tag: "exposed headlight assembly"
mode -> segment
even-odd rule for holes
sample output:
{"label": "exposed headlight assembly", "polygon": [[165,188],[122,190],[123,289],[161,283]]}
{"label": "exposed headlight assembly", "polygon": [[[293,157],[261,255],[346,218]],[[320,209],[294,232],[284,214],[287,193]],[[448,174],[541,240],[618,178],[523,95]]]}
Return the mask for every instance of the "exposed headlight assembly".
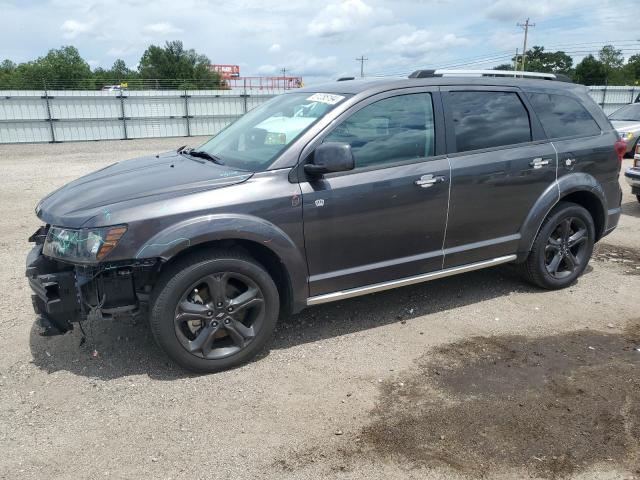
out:
{"label": "exposed headlight assembly", "polygon": [[51,226],[48,233],[43,249],[44,255],[66,261],[78,263],[92,263],[103,260],[116,246],[127,230],[127,226],[118,226],[88,229],[73,229]]}

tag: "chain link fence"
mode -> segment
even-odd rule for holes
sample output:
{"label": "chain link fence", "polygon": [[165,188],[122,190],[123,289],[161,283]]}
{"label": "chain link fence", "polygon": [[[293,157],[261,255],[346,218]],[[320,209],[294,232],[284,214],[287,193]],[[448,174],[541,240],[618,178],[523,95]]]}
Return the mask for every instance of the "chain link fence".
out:
{"label": "chain link fence", "polygon": [[[0,143],[51,142],[191,136],[200,135],[213,135],[240,116],[272,97],[285,91],[281,88],[276,88],[272,85],[243,85],[237,88],[228,88],[220,90],[130,90],[108,91],[66,90],[0,90]],[[589,93],[608,115],[624,104],[633,102],[640,93],[640,87],[616,87],[592,86]]]}

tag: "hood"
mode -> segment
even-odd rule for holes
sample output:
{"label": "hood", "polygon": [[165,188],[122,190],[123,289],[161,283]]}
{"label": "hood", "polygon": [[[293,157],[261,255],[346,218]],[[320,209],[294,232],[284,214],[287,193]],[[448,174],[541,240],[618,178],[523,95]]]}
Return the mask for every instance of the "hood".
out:
{"label": "hood", "polygon": [[252,172],[240,171],[202,159],[189,157],[173,152],[143,157],[117,163],[82,177],[69,183],[45,197],[36,208],[36,215],[47,223],[76,228],[96,215],[97,211],[114,211],[124,204],[152,202],[161,198],[166,199],[202,191],[215,189],[245,181],[252,176]]}
{"label": "hood", "polygon": [[640,122],[636,121],[630,121],[610,120],[615,129],[619,132],[635,132],[640,131]]}

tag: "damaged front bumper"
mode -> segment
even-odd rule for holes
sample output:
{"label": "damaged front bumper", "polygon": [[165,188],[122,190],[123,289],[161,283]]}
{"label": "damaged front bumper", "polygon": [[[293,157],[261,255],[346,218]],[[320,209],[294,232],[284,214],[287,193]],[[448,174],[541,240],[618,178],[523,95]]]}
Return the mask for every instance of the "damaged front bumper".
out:
{"label": "damaged front bumper", "polygon": [[138,312],[141,300],[146,300],[151,286],[155,264],[155,260],[145,260],[126,262],[101,263],[96,265],[81,265],[62,262],[45,256],[42,252],[47,227],[42,227],[28,239],[36,244],[27,256],[26,273],[32,292],[32,303],[43,335],[52,335],[61,334],[73,329],[73,324],[92,318],[111,318],[121,315],[130,315]]}
{"label": "damaged front bumper", "polygon": [[77,293],[75,274],[73,267],[62,265],[48,259],[42,255],[42,245],[36,245],[27,256],[26,275],[33,293],[31,298],[34,310],[38,317],[38,323],[44,329],[43,333],[50,335],[66,332],[72,328],[71,322],[79,322],[81,313],[80,302]]}

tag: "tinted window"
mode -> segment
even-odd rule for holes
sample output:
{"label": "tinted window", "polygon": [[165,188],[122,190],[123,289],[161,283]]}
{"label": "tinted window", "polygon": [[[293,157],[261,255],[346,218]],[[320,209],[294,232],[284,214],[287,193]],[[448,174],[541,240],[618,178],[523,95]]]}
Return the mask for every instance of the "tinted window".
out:
{"label": "tinted window", "polygon": [[515,144],[530,141],[531,137],[530,123],[527,111],[516,93],[508,92],[454,91],[449,93],[449,103],[453,119],[458,152]]}
{"label": "tinted window", "polygon": [[536,93],[527,93],[535,111],[539,118],[546,133],[549,138],[555,138],[582,135],[592,135],[600,133],[600,129],[595,121],[587,111],[578,101],[563,95]]}
{"label": "tinted window", "polygon": [[431,95],[427,93],[404,95],[381,100],[365,107],[354,114],[341,123],[325,138],[325,142],[342,142],[351,144],[357,167],[365,167],[425,157],[434,155],[434,132],[433,109]]}

